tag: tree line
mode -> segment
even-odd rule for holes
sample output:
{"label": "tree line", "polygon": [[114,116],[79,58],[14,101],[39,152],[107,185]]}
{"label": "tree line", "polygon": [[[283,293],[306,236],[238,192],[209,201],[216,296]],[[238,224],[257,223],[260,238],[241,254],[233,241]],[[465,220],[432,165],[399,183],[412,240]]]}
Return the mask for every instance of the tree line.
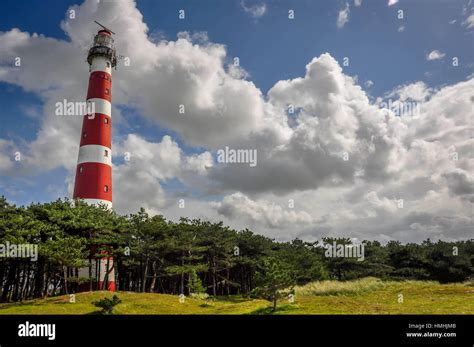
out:
{"label": "tree line", "polygon": [[0,244],[32,244],[38,247],[37,259],[0,256],[0,298],[2,302],[22,300],[76,292],[86,284],[91,291],[97,289],[97,279],[79,276],[79,268],[91,267],[91,260],[106,251],[114,257],[118,290],[125,291],[182,294],[205,293],[215,296],[240,294],[247,295],[259,288],[275,267],[275,261],[298,284],[327,279],[347,280],[370,276],[386,279],[413,279],[458,282],[472,279],[474,272],[474,240],[450,242],[426,240],[420,244],[391,241],[384,245],[376,241],[364,241],[364,261],[345,257],[327,257],[325,245],[333,243],[351,245],[349,238],[327,238],[314,242],[307,242],[297,239],[290,242],[279,242],[246,229],[237,231],[218,223],[194,219],[181,218],[178,222],[169,221],[160,215],[151,216],[143,209],[134,214],[123,216],[111,210],[88,205],[80,201],[60,200],[17,207],[0,196]]}

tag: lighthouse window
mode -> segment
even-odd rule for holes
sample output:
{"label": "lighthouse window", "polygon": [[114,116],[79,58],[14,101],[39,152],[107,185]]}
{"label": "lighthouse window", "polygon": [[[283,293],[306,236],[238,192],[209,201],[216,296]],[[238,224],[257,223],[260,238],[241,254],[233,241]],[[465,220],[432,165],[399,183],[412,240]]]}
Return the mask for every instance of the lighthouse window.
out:
{"label": "lighthouse window", "polygon": [[105,63],[107,64],[107,67],[110,67],[111,66],[110,62]]}
{"label": "lighthouse window", "polygon": [[108,192],[108,186],[106,185],[104,185],[104,192]]}
{"label": "lighthouse window", "polygon": [[107,94],[109,94],[109,90],[107,87],[105,90],[105,94],[109,95]]}
{"label": "lighthouse window", "polygon": [[82,173],[83,172],[83,168],[81,165],[79,168],[79,173]]}
{"label": "lighthouse window", "polygon": [[87,133],[85,131],[83,134],[83,138],[86,138],[87,137]]}
{"label": "lighthouse window", "polygon": [[107,157],[108,157],[108,150],[105,150],[104,152],[104,156]]}
{"label": "lighthouse window", "polygon": [[108,124],[109,122],[108,118],[105,118],[104,121],[105,124]]}

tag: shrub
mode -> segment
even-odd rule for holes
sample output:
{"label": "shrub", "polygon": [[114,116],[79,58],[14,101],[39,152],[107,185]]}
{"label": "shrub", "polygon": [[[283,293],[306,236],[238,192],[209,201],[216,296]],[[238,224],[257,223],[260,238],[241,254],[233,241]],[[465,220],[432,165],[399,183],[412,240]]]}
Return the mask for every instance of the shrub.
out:
{"label": "shrub", "polygon": [[114,314],[113,313],[115,306],[122,302],[117,296],[118,295],[113,295],[112,299],[106,298],[97,301],[91,302],[97,307],[102,308],[101,314],[105,314]]}

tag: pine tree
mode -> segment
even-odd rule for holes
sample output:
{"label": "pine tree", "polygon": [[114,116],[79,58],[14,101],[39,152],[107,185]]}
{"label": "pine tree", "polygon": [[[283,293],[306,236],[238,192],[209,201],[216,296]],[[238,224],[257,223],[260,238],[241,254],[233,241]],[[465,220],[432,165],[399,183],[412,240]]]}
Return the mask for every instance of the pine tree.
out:
{"label": "pine tree", "polygon": [[282,298],[285,297],[294,292],[295,279],[294,270],[290,266],[274,256],[264,260],[263,268],[262,268],[257,277],[257,287],[253,292],[256,296],[264,298],[272,302],[272,312],[276,311],[277,301]]}

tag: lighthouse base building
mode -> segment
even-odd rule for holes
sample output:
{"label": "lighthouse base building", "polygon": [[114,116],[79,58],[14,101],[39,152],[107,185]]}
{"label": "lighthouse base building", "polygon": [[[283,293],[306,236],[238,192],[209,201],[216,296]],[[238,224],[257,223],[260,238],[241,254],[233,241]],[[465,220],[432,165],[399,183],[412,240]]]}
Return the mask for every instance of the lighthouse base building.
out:
{"label": "lighthouse base building", "polygon": [[[112,122],[111,113],[112,69],[116,66],[117,60],[112,31],[96,22],[103,27],[95,36],[93,43],[89,50],[87,60],[90,72],[87,99],[87,110],[95,110],[89,114],[84,115],[83,119],[73,198],[82,200],[89,204],[102,205],[109,209],[112,209],[112,164],[111,131]],[[102,250],[90,249],[89,267],[80,269],[78,278],[89,278],[91,282],[80,286],[79,290],[116,290],[116,283],[113,257],[106,250],[108,245],[103,245]]]}

